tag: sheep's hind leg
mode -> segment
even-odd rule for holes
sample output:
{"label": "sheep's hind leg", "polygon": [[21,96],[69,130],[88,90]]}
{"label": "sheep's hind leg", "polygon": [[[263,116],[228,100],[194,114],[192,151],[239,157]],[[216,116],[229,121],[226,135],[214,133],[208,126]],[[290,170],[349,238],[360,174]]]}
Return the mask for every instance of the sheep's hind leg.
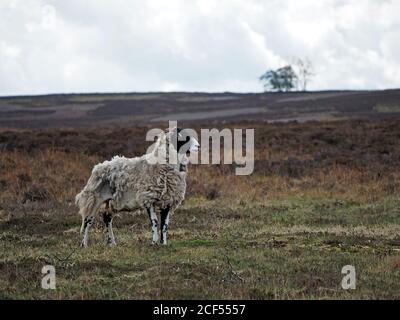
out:
{"label": "sheep's hind leg", "polygon": [[88,216],[83,219],[83,224],[84,236],[82,241],[81,242],[81,247],[87,247],[89,236],[89,230],[91,225],[92,225],[94,218],[94,216],[92,215],[90,216]]}
{"label": "sheep's hind leg", "polygon": [[167,238],[169,221],[170,213],[170,208],[166,208],[161,210],[161,223],[160,227],[161,231],[161,244],[166,245],[167,245]]}
{"label": "sheep's hind leg", "polygon": [[105,210],[103,213],[103,221],[105,225],[106,229],[107,244],[111,246],[117,245],[116,244],[115,239],[112,227],[112,221],[113,219],[112,212],[113,214],[112,210],[109,205],[109,202],[106,202],[106,205]]}
{"label": "sheep's hind leg", "polygon": [[97,213],[102,202],[97,200],[94,200],[92,204],[89,206],[89,210],[87,215],[83,218],[82,227],[83,233],[84,231],[84,236],[82,241],[81,244],[82,247],[87,247],[89,236],[89,230],[91,226],[93,223],[96,212]]}
{"label": "sheep's hind leg", "polygon": [[152,230],[152,240],[151,244],[155,246],[158,242],[158,224],[157,215],[154,209],[154,207],[149,207],[151,208],[147,208],[147,210],[151,224]]}

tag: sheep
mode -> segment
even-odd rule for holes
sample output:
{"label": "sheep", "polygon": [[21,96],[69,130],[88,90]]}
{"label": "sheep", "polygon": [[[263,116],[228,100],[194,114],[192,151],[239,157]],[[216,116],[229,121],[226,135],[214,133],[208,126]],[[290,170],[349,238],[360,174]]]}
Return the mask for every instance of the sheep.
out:
{"label": "sheep", "polygon": [[[183,142],[182,129],[174,128],[161,133],[156,141],[153,151],[140,157],[130,158],[115,156],[109,161],[105,161],[95,166],[86,185],[80,193],[76,195],[75,201],[79,208],[79,213],[82,218],[81,230],[84,234],[81,246],[86,247],[88,243],[89,231],[95,216],[101,205],[105,204],[105,211],[103,215],[103,221],[106,227],[108,245],[116,245],[112,227],[112,212],[125,210],[130,211],[139,209],[146,210],[150,220],[152,231],[152,237],[151,244],[158,244],[158,221],[156,212],[160,210],[161,226],[161,244],[166,245],[169,221],[170,215],[177,209],[184,199],[186,190],[186,183],[187,167],[189,160],[187,156],[192,152],[198,152],[200,147],[199,143],[194,137],[186,136]],[[174,162],[169,159],[176,159]]]}

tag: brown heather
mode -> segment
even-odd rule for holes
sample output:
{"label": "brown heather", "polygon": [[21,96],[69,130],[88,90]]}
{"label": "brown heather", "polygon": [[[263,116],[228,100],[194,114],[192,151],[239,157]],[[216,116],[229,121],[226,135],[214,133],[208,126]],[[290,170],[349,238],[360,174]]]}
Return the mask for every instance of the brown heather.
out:
{"label": "brown heather", "polygon": [[[248,122],[232,123],[229,127],[255,128],[255,170],[251,176],[235,176],[234,165],[199,165],[189,167],[187,199],[171,221],[171,244],[167,247],[153,248],[148,245],[150,230],[145,214],[118,214],[115,221],[117,248],[105,247],[100,221],[87,250],[75,250],[79,242],[80,217],[74,204],[74,197],[85,184],[93,165],[114,155],[134,156],[144,153],[148,145],[144,140],[146,126],[85,129],[0,130],[0,245],[0,298],[204,298],[275,299],[298,298],[305,299],[400,298],[400,197],[400,120],[350,121],[338,122],[280,123]],[[49,262],[57,267],[57,291],[45,291],[40,288],[41,266]],[[356,265],[358,288],[351,292],[340,289],[341,267],[347,264]]]}

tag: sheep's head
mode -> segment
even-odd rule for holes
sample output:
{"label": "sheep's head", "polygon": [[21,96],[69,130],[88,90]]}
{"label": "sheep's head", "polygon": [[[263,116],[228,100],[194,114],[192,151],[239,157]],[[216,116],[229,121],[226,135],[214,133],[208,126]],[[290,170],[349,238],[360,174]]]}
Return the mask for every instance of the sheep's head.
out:
{"label": "sheep's head", "polygon": [[200,145],[195,137],[196,133],[188,129],[174,128],[166,131],[166,136],[169,142],[173,144],[175,150],[180,154],[184,154],[190,156],[190,152],[198,152],[200,149]]}
{"label": "sheep's head", "polygon": [[198,152],[200,149],[200,145],[195,136],[195,132],[188,129],[173,128],[166,130],[159,135],[156,145],[156,154],[158,159],[164,158],[166,163],[179,165],[179,169],[182,171],[186,171],[189,161],[188,157],[190,156],[191,152]]}

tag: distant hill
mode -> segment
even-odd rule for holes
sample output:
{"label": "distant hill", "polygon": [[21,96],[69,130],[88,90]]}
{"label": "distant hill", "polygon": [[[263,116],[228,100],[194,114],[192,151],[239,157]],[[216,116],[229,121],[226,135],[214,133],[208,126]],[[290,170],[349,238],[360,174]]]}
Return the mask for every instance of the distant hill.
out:
{"label": "distant hill", "polygon": [[0,97],[0,128],[14,128],[78,127],[130,123],[146,123],[165,122],[169,120],[177,120],[181,122],[204,121],[213,122],[247,120],[280,121],[296,121],[303,122],[313,120],[367,119],[400,117],[400,90],[386,90],[382,91],[334,91],[312,92],[272,93],[250,93],[246,94],[230,93],[149,93],[93,94],[67,94],[36,96]]}

